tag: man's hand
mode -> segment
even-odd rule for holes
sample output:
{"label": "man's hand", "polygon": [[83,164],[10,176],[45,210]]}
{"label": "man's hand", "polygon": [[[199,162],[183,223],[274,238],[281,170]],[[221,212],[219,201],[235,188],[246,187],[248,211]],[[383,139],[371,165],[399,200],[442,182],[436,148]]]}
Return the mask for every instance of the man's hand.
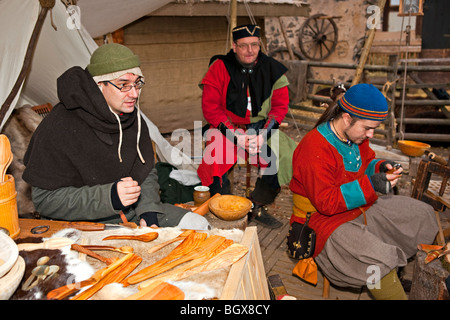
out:
{"label": "man's hand", "polygon": [[117,183],[117,193],[121,202],[125,207],[129,206],[133,204],[137,201],[139,197],[141,192],[141,188],[138,184],[138,182],[134,180],[130,177],[126,177],[121,179],[122,180]]}
{"label": "man's hand", "polygon": [[386,177],[389,182],[390,180],[390,182],[393,188],[395,186],[403,171],[403,167],[399,164],[391,161],[384,161],[386,162],[382,164],[383,166],[384,167],[380,166],[380,171],[386,173]]}
{"label": "man's hand", "polygon": [[379,167],[380,172],[382,172],[390,174],[395,174],[400,175],[403,170],[401,164],[395,162],[390,160],[384,160],[380,165],[380,169]]}
{"label": "man's hand", "polygon": [[235,134],[237,138],[237,146],[245,150],[248,150],[248,135],[244,134],[245,133],[236,132]]}
{"label": "man's hand", "polygon": [[[146,219],[140,219],[140,227],[146,227],[148,226],[146,221],[144,220]],[[155,224],[153,224],[149,227],[153,228],[157,228],[158,226]]]}
{"label": "man's hand", "polygon": [[387,194],[391,191],[393,186],[391,182],[388,179],[388,174],[382,173],[376,173],[369,177],[370,180],[375,191],[383,194]]}

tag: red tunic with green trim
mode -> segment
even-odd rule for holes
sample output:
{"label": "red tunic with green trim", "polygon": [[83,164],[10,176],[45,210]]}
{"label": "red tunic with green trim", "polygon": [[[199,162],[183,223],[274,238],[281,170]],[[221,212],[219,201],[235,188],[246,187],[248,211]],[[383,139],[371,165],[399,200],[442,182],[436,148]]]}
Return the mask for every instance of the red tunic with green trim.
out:
{"label": "red tunic with green trim", "polygon": [[[316,233],[316,245],[313,257],[317,256],[323,248],[326,241],[333,231],[342,224],[354,219],[362,213],[361,209],[366,210],[376,201],[378,197],[368,177],[379,171],[379,165],[383,160],[375,159],[375,152],[369,147],[369,139],[359,145],[345,143],[338,139],[332,131],[327,121],[311,131],[303,138],[294,152],[293,161],[293,177],[290,183],[290,188],[292,192],[308,198],[312,205],[316,208],[317,212],[312,214],[309,225]],[[305,223],[305,219],[292,215],[291,222]]]}

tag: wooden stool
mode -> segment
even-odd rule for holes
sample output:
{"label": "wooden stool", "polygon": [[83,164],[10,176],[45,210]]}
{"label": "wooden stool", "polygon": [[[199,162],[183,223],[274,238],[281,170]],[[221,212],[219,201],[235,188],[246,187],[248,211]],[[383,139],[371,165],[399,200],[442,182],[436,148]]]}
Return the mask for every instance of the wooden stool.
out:
{"label": "wooden stool", "polygon": [[328,279],[327,279],[325,275],[323,275],[323,289],[322,296],[324,299],[328,299],[329,298],[330,288],[330,283]]}

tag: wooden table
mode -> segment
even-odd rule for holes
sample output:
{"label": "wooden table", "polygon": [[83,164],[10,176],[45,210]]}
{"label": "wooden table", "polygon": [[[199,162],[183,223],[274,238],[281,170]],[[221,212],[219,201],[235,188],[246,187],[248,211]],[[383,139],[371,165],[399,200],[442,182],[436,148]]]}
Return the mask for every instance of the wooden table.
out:
{"label": "wooden table", "polygon": [[[21,239],[29,237],[49,237],[58,231],[66,228],[75,227],[76,229],[80,229],[72,224],[77,222],[63,221],[48,220],[36,219],[19,219],[20,234],[16,239]],[[205,217],[213,228],[224,229],[231,229],[235,228],[245,230],[247,226],[247,216],[235,221],[225,221],[215,217],[212,213],[208,212]],[[102,224],[86,222],[81,222],[85,228],[88,224],[92,231],[102,231]],[[49,226],[48,230],[44,233],[39,234],[35,234],[31,233],[31,229],[40,226]]]}
{"label": "wooden table", "polygon": [[[68,228],[74,227],[78,229],[73,222],[65,221],[46,220],[38,219],[19,219],[19,223],[20,233],[16,240],[31,237],[50,237],[55,233],[63,229]],[[81,222],[80,226],[90,226],[94,227],[92,231],[100,231],[104,225],[95,223],[89,223]],[[48,226],[48,230],[45,232],[37,234],[31,232],[32,228],[43,226],[44,227]],[[46,229],[42,229],[43,232]],[[97,230],[94,229],[97,228]]]}
{"label": "wooden table", "polygon": [[[241,244],[248,247],[249,251],[247,255],[232,266],[222,292],[220,299],[229,300],[268,300],[270,297],[261,254],[256,227],[246,227]],[[24,239],[30,237],[49,237],[55,233],[70,226],[70,222],[32,219],[19,219],[20,233],[17,239]],[[45,233],[39,234],[32,234],[31,229],[40,226],[49,226],[49,228]]]}
{"label": "wooden table", "polygon": [[[20,234],[17,239],[22,239],[30,237],[48,237],[52,235],[59,230],[64,229],[63,224],[59,221],[42,220],[36,219],[19,219]],[[40,234],[35,234],[31,233],[31,229],[40,226],[50,226],[47,232]]]}

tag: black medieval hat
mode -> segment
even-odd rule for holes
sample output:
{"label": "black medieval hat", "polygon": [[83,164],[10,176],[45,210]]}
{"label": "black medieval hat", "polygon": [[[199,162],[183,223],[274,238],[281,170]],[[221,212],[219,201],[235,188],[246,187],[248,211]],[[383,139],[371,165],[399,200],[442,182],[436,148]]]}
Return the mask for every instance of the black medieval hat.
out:
{"label": "black medieval hat", "polygon": [[248,25],[243,25],[233,28],[232,33],[233,37],[233,41],[237,41],[239,39],[247,37],[260,37],[260,27],[256,25],[252,25],[250,24]]}

